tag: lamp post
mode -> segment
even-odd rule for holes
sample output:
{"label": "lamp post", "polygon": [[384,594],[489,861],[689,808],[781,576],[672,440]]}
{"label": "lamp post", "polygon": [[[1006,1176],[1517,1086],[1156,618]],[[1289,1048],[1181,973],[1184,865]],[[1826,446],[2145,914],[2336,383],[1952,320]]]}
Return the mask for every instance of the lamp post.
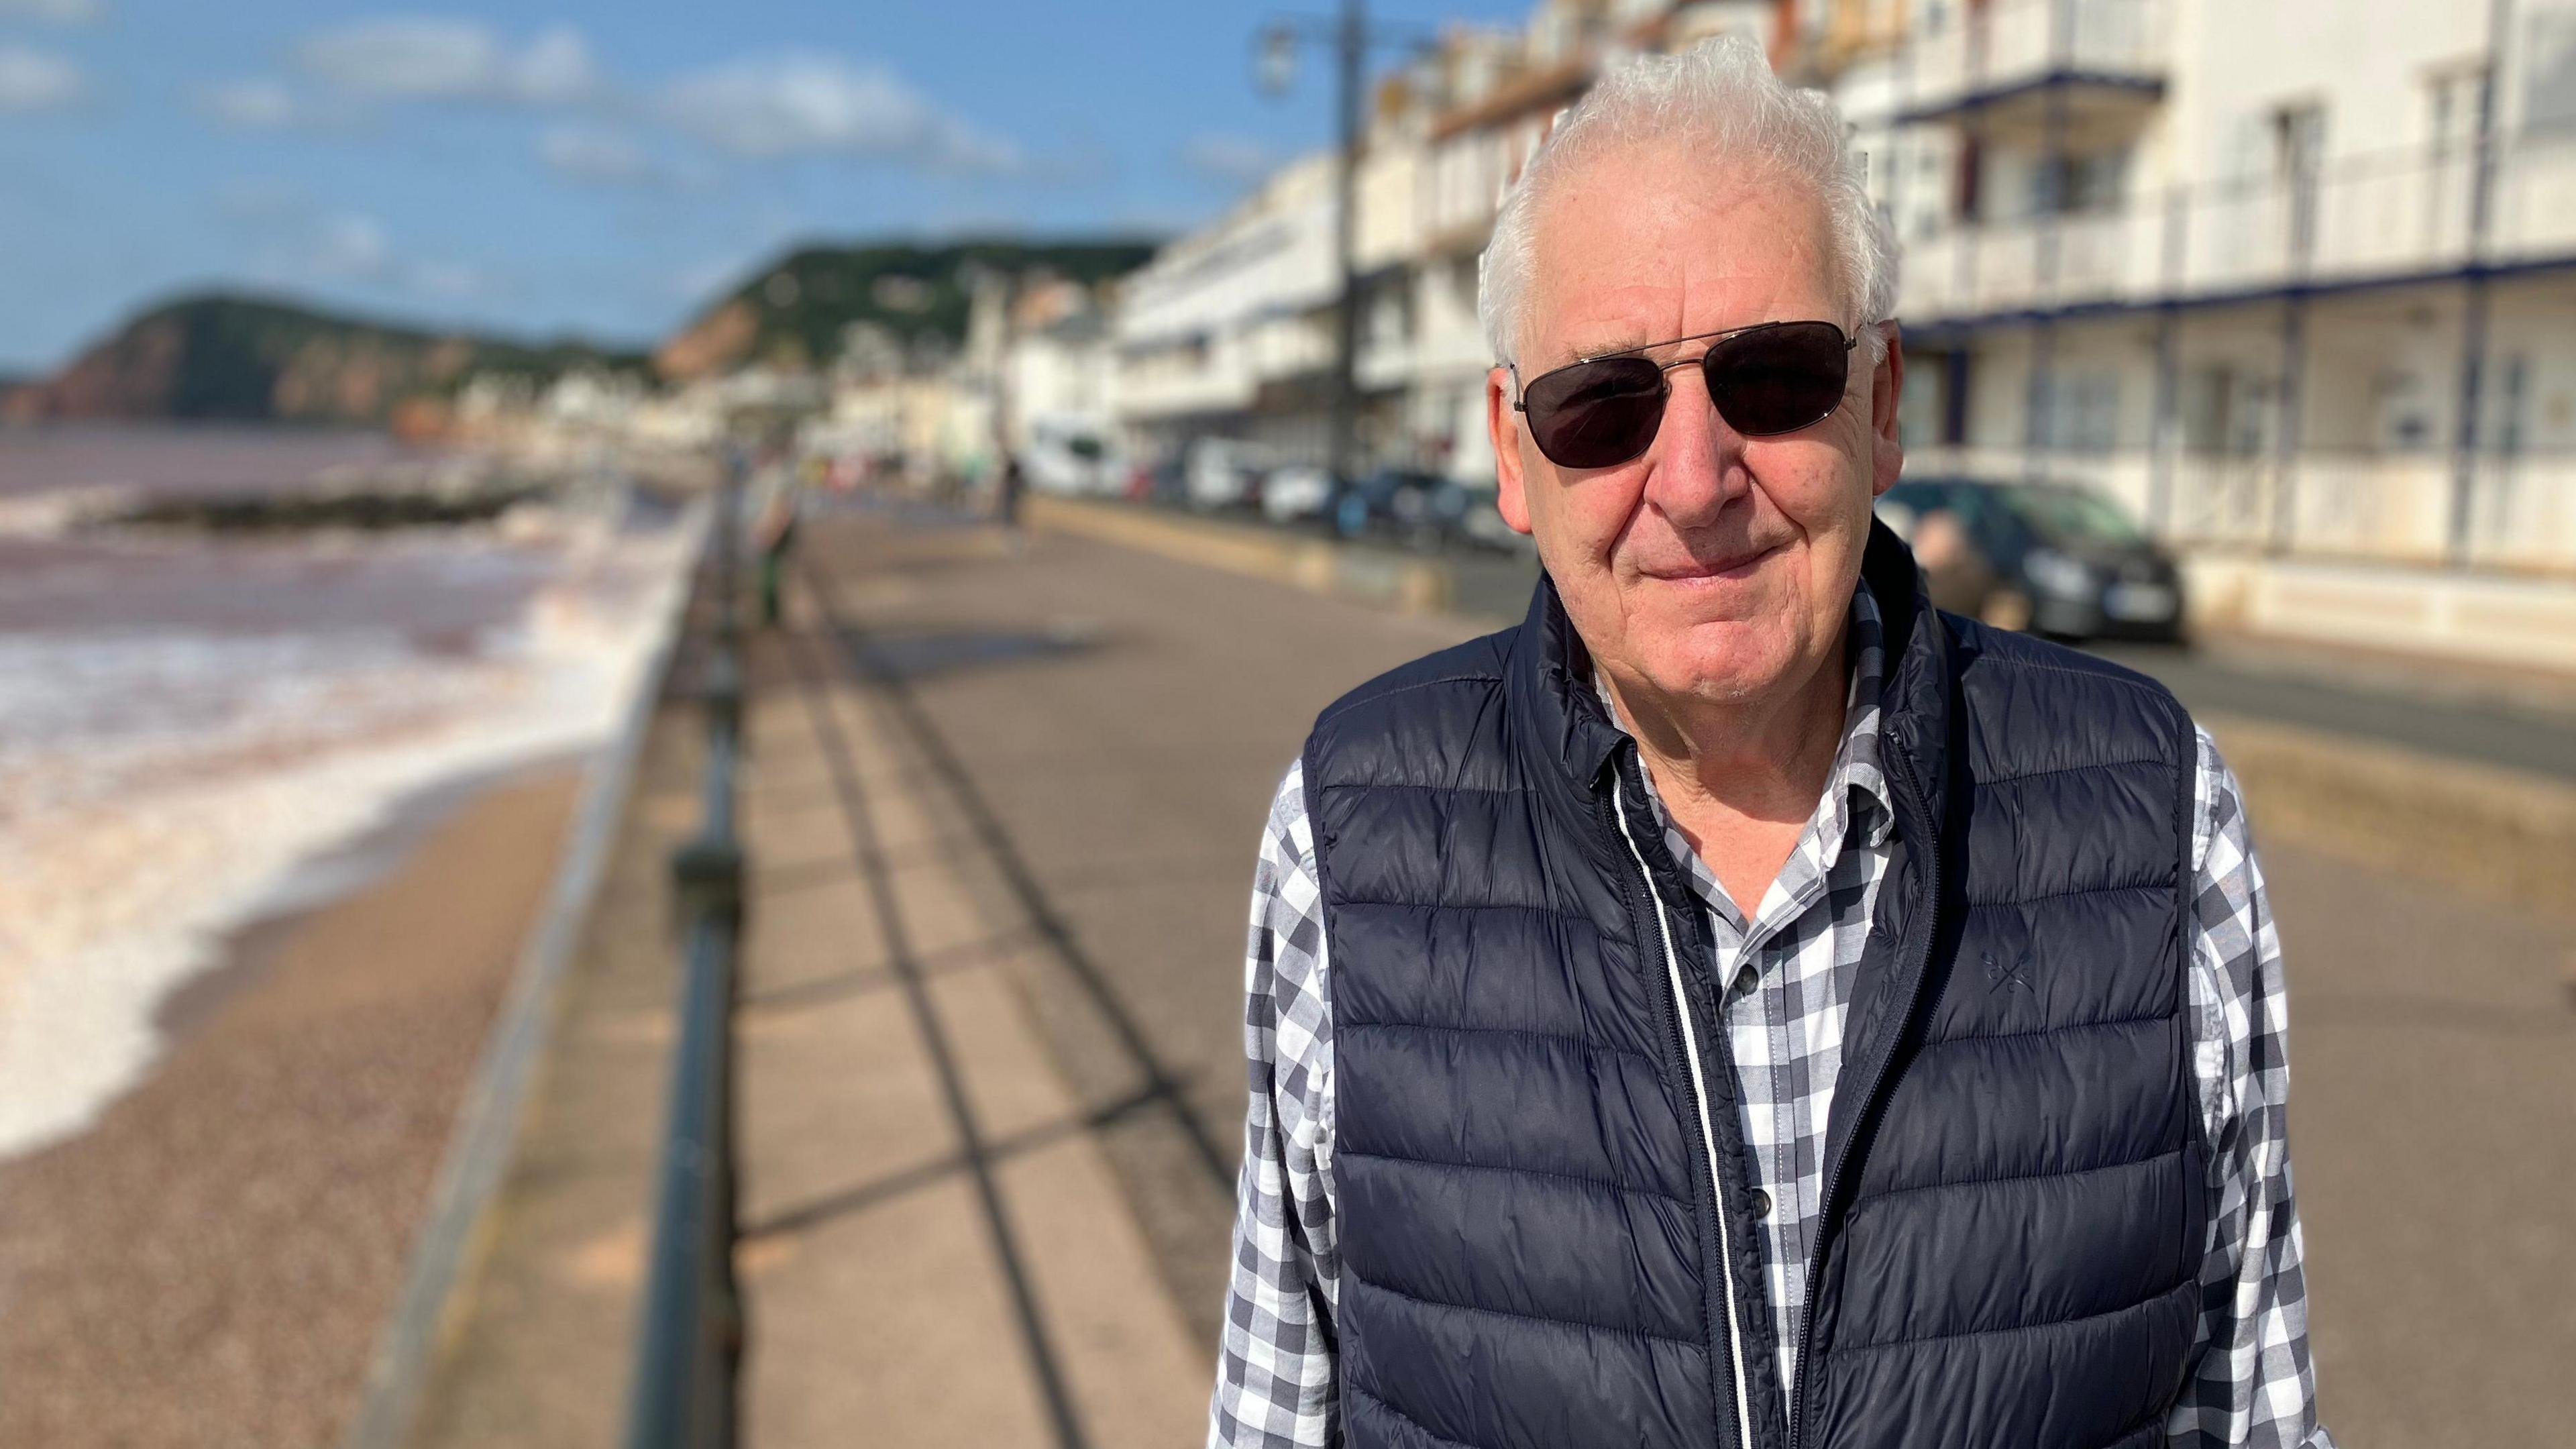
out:
{"label": "lamp post", "polygon": [[1330,45],[1335,58],[1338,159],[1336,174],[1335,252],[1338,283],[1329,461],[1333,476],[1347,481],[1357,473],[1358,390],[1356,377],[1359,313],[1356,257],[1357,178],[1364,144],[1362,112],[1367,52],[1374,43],[1421,44],[1426,37],[1420,31],[1374,28],[1366,17],[1364,0],[1342,0],[1337,16],[1272,20],[1258,35],[1256,76],[1263,91],[1281,95],[1293,84],[1299,52],[1308,44]]}

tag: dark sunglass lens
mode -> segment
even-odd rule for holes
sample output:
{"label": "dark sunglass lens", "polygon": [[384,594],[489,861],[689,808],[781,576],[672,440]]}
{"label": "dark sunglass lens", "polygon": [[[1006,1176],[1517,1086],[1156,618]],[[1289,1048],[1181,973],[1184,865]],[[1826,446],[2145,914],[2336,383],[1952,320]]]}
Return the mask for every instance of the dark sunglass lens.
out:
{"label": "dark sunglass lens", "polygon": [[1830,322],[1800,322],[1761,327],[1724,340],[1710,350],[1703,365],[1712,400],[1729,425],[1747,436],[1768,436],[1797,431],[1824,419],[1840,404],[1846,387],[1849,352],[1843,332]]}
{"label": "dark sunglass lens", "polygon": [[1628,357],[1589,361],[1553,371],[1531,381],[1523,397],[1534,441],[1545,456],[1562,467],[1607,468],[1643,454],[1659,428],[1667,393],[1662,371],[1644,358]]}

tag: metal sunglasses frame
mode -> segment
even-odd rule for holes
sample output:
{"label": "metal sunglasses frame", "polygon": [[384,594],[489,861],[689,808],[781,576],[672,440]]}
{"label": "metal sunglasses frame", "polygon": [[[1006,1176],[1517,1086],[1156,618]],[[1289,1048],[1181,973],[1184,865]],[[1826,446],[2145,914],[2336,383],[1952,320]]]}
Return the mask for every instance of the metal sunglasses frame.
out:
{"label": "metal sunglasses frame", "polygon": [[[1530,384],[1591,363],[1623,357],[1642,357],[1652,350],[1694,341],[1709,341],[1711,346],[1694,355],[1658,365],[1658,373],[1667,375],[1678,368],[1704,363],[1717,343],[1745,334],[1790,326],[1826,325],[1843,337],[1843,349],[1847,354],[1857,347],[1862,331],[1845,331],[1839,324],[1821,319],[1788,319],[1672,338],[1580,358],[1529,379]],[[1528,385],[1522,382],[1515,363],[1504,364],[1512,376],[1516,395],[1512,405],[1513,410],[1527,415],[1526,395]],[[1799,431],[1829,417],[1841,407],[1840,399],[1826,413],[1790,432]],[[1785,436],[1781,433],[1746,436]],[[1669,403],[1669,383],[1665,386]]]}

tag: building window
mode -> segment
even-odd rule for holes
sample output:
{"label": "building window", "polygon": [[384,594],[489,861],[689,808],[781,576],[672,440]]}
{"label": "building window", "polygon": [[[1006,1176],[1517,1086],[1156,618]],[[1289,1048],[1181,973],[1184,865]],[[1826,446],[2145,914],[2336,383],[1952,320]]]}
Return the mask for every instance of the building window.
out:
{"label": "building window", "polygon": [[2116,371],[2105,368],[2059,368],[2043,376],[2035,401],[2042,412],[2037,434],[2043,447],[2054,450],[2096,454],[2112,452],[2118,444],[2120,379]]}
{"label": "building window", "polygon": [[2427,147],[2438,156],[2459,150],[2475,139],[2479,129],[2483,68],[2476,66],[2446,68],[2428,74],[2424,82],[2424,121]]}
{"label": "building window", "polygon": [[2424,451],[2436,445],[2433,399],[2423,377],[2410,369],[2383,374],[2376,386],[2380,449],[2387,453],[2411,453]]}
{"label": "building window", "polygon": [[2508,458],[2519,457],[2526,449],[2525,420],[2530,368],[2527,355],[2516,351],[2502,358],[2491,415],[2485,433],[2486,446],[2492,453]]}
{"label": "building window", "polygon": [[1959,444],[1965,439],[1946,435],[1945,421],[1951,411],[1947,395],[1953,371],[1948,353],[1909,350],[1906,356],[1906,384],[1900,396],[1899,411],[1900,437],[1908,447],[1922,448]]}
{"label": "building window", "polygon": [[2523,126],[2532,130],[2576,130],[2576,13],[2561,8],[2535,9],[2525,19],[2521,82]]}
{"label": "building window", "polygon": [[2032,172],[2032,212],[2043,215],[2059,213],[2097,213],[2115,210],[2124,202],[2131,153],[2124,149],[2090,154],[2044,157]]}
{"label": "building window", "polygon": [[1981,204],[1981,187],[1984,158],[1981,138],[1969,134],[1954,151],[1953,212],[1963,223],[1973,224],[1984,220]]}
{"label": "building window", "polygon": [[2194,454],[2251,457],[2267,450],[2278,397],[2270,382],[2223,363],[2199,367],[2186,376],[2181,401],[2185,450]]}

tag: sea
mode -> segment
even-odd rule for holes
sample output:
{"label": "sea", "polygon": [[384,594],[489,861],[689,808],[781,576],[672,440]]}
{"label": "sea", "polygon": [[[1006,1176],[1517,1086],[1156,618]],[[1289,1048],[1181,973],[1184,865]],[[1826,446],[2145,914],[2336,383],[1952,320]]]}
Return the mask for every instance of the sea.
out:
{"label": "sea", "polygon": [[228,940],[248,924],[352,889],[368,869],[352,846],[383,834],[411,803],[542,761],[584,758],[608,742],[640,687],[693,555],[693,515],[597,477],[566,506],[520,506],[488,523],[388,531],[232,534],[97,527],[101,511],[139,498],[259,494],[456,465],[456,458],[371,434],[204,427],[66,426],[0,431],[0,1159],[75,1136],[150,1070],[164,1043],[160,1008],[174,990],[223,961]]}

